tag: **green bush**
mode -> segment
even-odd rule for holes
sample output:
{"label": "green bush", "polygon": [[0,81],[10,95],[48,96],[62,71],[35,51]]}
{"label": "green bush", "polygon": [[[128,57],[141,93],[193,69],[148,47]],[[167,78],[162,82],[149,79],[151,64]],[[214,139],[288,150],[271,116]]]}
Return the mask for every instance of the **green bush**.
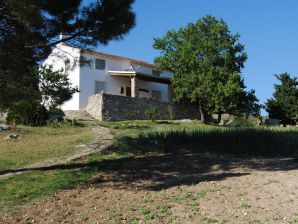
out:
{"label": "green bush", "polygon": [[156,121],[158,117],[158,111],[157,107],[152,107],[150,108],[145,111],[145,115],[147,119],[152,121]]}
{"label": "green bush", "polygon": [[48,126],[56,128],[60,127],[62,122],[58,122],[60,121],[57,119],[53,120],[48,120],[47,123]]}
{"label": "green bush", "polygon": [[229,126],[234,127],[253,127],[255,126],[253,122],[254,121],[252,121],[249,119],[245,117],[234,117],[234,118],[230,124],[229,122]]}
{"label": "green bush", "polygon": [[174,118],[174,113],[172,105],[171,107],[170,105],[167,109],[167,116],[168,120],[173,120]]}
{"label": "green bush", "polygon": [[16,103],[9,109],[8,114],[6,119],[7,123],[12,124],[21,124],[31,126],[40,126],[46,124],[46,119],[47,121],[48,116],[46,108],[37,101],[28,102],[26,101],[21,101]]}

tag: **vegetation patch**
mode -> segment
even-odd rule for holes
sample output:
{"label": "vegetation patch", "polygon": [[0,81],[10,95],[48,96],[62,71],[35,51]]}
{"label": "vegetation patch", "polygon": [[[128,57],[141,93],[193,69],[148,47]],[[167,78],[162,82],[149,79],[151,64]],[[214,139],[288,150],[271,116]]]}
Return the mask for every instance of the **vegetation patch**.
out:
{"label": "vegetation patch", "polygon": [[285,129],[255,128],[211,128],[207,129],[199,128],[191,128],[191,129],[160,131],[146,131],[139,133],[138,137],[136,140],[138,145],[146,146],[147,150],[166,152],[188,151],[197,152],[213,152],[223,154],[231,154],[247,156],[296,156],[298,152],[298,129],[292,128]]}
{"label": "vegetation patch", "polygon": [[[89,143],[93,137],[90,127],[81,127],[67,126],[59,128],[49,127],[46,126],[42,127],[32,127],[18,126],[17,130],[13,130],[9,132],[0,133],[0,151],[1,157],[0,170],[19,168],[44,160],[70,154],[78,150],[75,146],[76,145]],[[3,138],[12,133],[16,133],[20,135],[19,139],[13,140]]]}
{"label": "vegetation patch", "polygon": [[1,180],[0,185],[0,215],[6,212],[16,208],[17,205],[22,205],[29,202],[33,201],[35,199],[43,197],[48,196],[57,191],[77,184],[83,181],[88,179],[95,174],[94,170],[90,169],[72,169],[74,170],[58,171],[51,171],[45,172],[41,171],[37,171],[30,173],[15,176],[5,180]]}

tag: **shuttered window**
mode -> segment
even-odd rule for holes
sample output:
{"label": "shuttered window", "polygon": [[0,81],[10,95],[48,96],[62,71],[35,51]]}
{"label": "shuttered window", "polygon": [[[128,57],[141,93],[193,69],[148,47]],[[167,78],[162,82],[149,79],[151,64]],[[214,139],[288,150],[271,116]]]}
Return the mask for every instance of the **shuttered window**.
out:
{"label": "shuttered window", "polygon": [[152,98],[155,100],[161,101],[161,91],[156,90],[152,90]]}
{"label": "shuttered window", "polygon": [[94,90],[95,94],[103,92],[105,92],[105,82],[95,81],[95,92]]}
{"label": "shuttered window", "polygon": [[96,59],[95,62],[95,69],[101,70],[105,70],[105,60],[101,59]]}

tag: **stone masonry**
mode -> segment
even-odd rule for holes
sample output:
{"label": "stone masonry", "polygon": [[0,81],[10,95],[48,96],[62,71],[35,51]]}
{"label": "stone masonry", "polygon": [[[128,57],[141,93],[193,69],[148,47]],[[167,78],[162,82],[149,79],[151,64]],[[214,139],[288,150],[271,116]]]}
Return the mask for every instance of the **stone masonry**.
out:
{"label": "stone masonry", "polygon": [[137,119],[141,120],[143,119],[147,119],[145,115],[145,111],[152,107],[156,107],[158,111],[158,119],[168,119],[167,115],[168,113],[169,107],[172,107],[174,119],[199,119],[199,115],[198,108],[193,105],[187,105],[177,104],[171,105],[170,103],[164,102],[155,101],[150,99],[136,98],[115,95],[111,95],[103,93],[100,93],[89,97],[89,101],[86,110],[90,115],[97,119],[101,121],[113,121],[120,120]]}

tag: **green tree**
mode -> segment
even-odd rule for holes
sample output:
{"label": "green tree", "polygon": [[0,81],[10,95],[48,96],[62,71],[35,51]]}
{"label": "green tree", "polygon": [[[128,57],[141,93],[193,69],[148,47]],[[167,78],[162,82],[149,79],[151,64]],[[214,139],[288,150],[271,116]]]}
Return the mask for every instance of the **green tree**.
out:
{"label": "green tree", "polygon": [[297,77],[291,77],[291,75],[287,73],[283,73],[275,76],[282,84],[274,84],[275,91],[273,95],[273,98],[269,99],[266,103],[266,110],[268,113],[270,118],[279,119],[283,125],[289,124],[292,125],[296,124],[298,121],[298,82]]}
{"label": "green tree", "polygon": [[[9,108],[19,101],[28,100],[41,100],[41,95],[39,85],[38,74],[35,72],[40,64],[49,54],[57,44],[63,42],[73,46],[89,48],[95,47],[99,44],[106,44],[112,40],[119,40],[134,26],[135,20],[135,15],[132,11],[131,6],[134,0],[95,0],[91,1],[77,0],[62,0],[58,1],[48,0],[0,0],[0,108],[5,109]],[[58,39],[61,32],[66,37],[62,39]]]}
{"label": "green tree", "polygon": [[69,79],[67,73],[63,72],[63,70],[59,71],[53,71],[51,67],[41,67],[41,68],[38,73],[39,75],[39,87],[41,95],[42,103],[45,107],[46,106],[56,107],[61,105],[66,101],[70,99],[74,93],[78,92],[78,88],[76,87],[72,87],[72,84],[71,84]]}
{"label": "green tree", "polygon": [[239,98],[240,98],[237,110],[233,113],[230,114],[241,116],[245,115],[247,119],[249,115],[256,117],[260,116],[260,111],[263,107],[264,106],[258,103],[259,101],[255,94],[255,90],[245,91],[245,90],[240,94]]}
{"label": "green tree", "polygon": [[160,50],[161,55],[155,59],[155,63],[162,69],[168,69],[174,73],[173,84],[174,99],[176,102],[185,101],[198,105],[202,121],[204,122],[206,116],[215,113],[221,114],[236,111],[239,104],[240,96],[243,91],[244,85],[240,75],[242,69],[247,58],[243,45],[239,43],[239,35],[231,33],[226,23],[211,16],[207,16],[194,23],[189,23],[186,28],[181,28],[177,31],[169,31],[164,37],[154,39],[153,48]]}

